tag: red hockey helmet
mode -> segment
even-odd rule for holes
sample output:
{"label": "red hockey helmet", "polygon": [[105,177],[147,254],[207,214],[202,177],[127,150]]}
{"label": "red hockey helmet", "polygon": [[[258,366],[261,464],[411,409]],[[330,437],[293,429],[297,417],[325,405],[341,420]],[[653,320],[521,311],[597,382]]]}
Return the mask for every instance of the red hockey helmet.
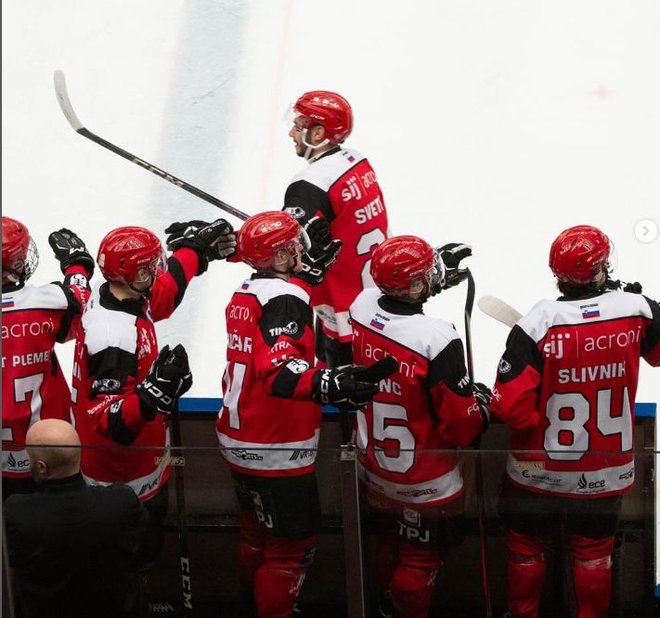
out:
{"label": "red hockey helmet", "polygon": [[409,294],[411,286],[415,281],[421,279],[428,284],[428,296],[439,285],[444,275],[444,267],[436,252],[427,242],[417,236],[405,235],[391,237],[375,248],[372,254],[370,272],[377,287],[387,295],[398,296]]}
{"label": "red hockey helmet", "polygon": [[549,256],[549,265],[554,275],[560,282],[575,286],[581,286],[590,283],[601,270],[607,270],[611,247],[610,239],[598,228],[588,225],[579,225],[567,229],[560,233],[551,246]]}
{"label": "red hockey helmet", "polygon": [[36,245],[31,237],[27,228],[24,224],[17,220],[3,215],[2,220],[2,261],[3,279],[7,278],[16,282],[28,279],[36,269],[39,257]]}
{"label": "red hockey helmet", "polygon": [[100,244],[97,260],[100,269],[105,279],[111,281],[131,286],[135,283],[141,270],[146,269],[151,277],[155,278],[160,270],[166,270],[166,256],[160,241],[154,233],[145,228],[133,226],[127,226],[114,229],[105,236]]}
{"label": "red hockey helmet", "polygon": [[351,105],[341,95],[328,91],[319,90],[308,92],[299,97],[294,106],[294,112],[306,119],[308,124],[307,129],[316,124],[324,126],[326,137],[331,143],[336,144],[344,142],[350,134],[353,128],[353,118]]}
{"label": "red hockey helmet", "polygon": [[238,252],[242,260],[257,269],[264,270],[271,269],[274,265],[278,251],[284,251],[293,256],[297,253],[298,245],[302,246],[302,251],[307,251],[309,247],[309,241],[305,232],[295,218],[288,213],[281,211],[267,211],[252,216],[245,221],[238,234]]}

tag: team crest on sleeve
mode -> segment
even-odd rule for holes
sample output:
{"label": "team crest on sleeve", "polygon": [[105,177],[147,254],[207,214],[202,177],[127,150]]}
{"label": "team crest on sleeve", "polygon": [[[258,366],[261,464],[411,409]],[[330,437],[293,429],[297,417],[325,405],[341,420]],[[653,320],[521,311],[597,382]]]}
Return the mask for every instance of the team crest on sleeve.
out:
{"label": "team crest on sleeve", "polygon": [[297,374],[301,374],[308,370],[311,366],[306,361],[298,359],[293,359],[288,362],[286,366],[292,373]]}
{"label": "team crest on sleeve", "polygon": [[507,361],[503,358],[501,358],[498,365],[498,373],[503,374],[505,374],[511,371],[512,367],[512,365]]}

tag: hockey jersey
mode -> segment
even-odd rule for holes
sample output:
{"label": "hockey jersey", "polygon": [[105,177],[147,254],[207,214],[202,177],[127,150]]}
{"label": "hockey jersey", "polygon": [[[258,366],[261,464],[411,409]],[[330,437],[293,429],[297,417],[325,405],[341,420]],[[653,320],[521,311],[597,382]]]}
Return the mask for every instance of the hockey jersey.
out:
{"label": "hockey jersey", "polygon": [[303,223],[319,214],[329,219],[332,238],[344,241],[336,262],[329,269],[322,283],[312,290],[312,306],[321,319],[325,333],[330,337],[344,341],[350,341],[352,337],[348,312],[350,305],[362,289],[374,285],[370,273],[370,258],[372,249],[388,237],[388,222],[384,199],[373,169],[367,159],[356,151],[336,147],[311,160],[309,165],[294,177],[286,192],[284,209]]}
{"label": "hockey jersey", "polygon": [[397,372],[379,383],[379,391],[368,405],[358,412],[356,440],[361,479],[370,488],[398,502],[437,505],[455,499],[464,490],[458,455],[452,449],[469,445],[482,430],[482,417],[471,389],[463,354],[463,346],[453,326],[442,319],[424,316],[421,304],[406,303],[384,296],[378,289],[367,289],[360,293],[350,309],[354,335],[353,344],[354,363],[367,365],[391,355],[399,363]]}
{"label": "hockey jersey", "polygon": [[634,411],[640,356],[654,366],[660,365],[660,306],[642,295],[620,292],[605,292],[580,300],[542,300],[514,326],[508,338],[505,351],[499,363],[491,411],[512,428],[511,451],[508,457],[507,475],[514,484],[539,493],[583,497],[615,495],[627,491],[634,484],[633,439]]}
{"label": "hockey jersey", "polygon": [[286,281],[270,274],[258,273],[243,282],[234,294],[226,309],[227,341],[227,363],[223,377],[223,406],[216,424],[218,437],[225,458],[232,469],[243,473],[261,476],[294,476],[311,472],[315,461],[321,420],[321,407],[311,400],[314,357],[313,313],[309,303],[308,292],[292,280]]}
{"label": "hockey jersey", "polygon": [[188,284],[197,271],[197,255],[190,248],[181,248],[168,259],[168,269],[156,278],[149,298],[119,300],[111,294],[107,282],[95,288],[83,316],[77,334],[72,393],[72,401],[76,427],[83,445],[81,467],[83,475],[90,484],[107,485],[120,481],[132,487],[139,499],[144,501],[155,495],[169,478],[169,433],[166,416],[157,413],[153,420],[146,420],[140,410],[140,402],[134,387],[145,378],[159,352],[154,323],[170,316],[182,300]]}
{"label": "hockey jersey", "polygon": [[9,478],[29,478],[31,473],[24,438],[30,426],[38,420],[55,418],[70,422],[70,392],[54,351],[54,344],[64,342],[72,338],[89,293],[87,277],[82,266],[71,266],[66,272],[64,284],[55,283],[38,286],[28,285],[3,291],[2,298],[2,476]]}

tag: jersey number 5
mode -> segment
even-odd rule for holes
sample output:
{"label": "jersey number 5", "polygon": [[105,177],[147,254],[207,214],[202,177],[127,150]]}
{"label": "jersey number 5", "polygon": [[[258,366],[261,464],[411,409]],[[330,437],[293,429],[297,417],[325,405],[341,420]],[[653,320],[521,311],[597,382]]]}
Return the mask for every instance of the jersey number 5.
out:
{"label": "jersey number 5", "polygon": [[[373,442],[374,457],[381,468],[387,471],[399,473],[405,473],[413,466],[415,455],[415,439],[407,426],[407,413],[404,407],[400,405],[383,403],[374,401],[372,405],[373,412],[372,419],[372,436],[368,439]],[[358,410],[358,429],[359,435],[366,436],[367,428],[367,422],[364,412]],[[360,445],[362,449],[368,445]]]}

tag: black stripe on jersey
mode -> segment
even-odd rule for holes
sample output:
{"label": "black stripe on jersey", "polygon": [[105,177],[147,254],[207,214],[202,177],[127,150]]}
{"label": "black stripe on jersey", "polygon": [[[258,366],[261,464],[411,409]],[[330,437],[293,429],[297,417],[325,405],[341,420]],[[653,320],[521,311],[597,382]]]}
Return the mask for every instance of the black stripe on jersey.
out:
{"label": "black stripe on jersey", "polygon": [[121,410],[124,400],[122,399],[111,404],[108,409],[108,427],[110,431],[110,436],[113,441],[123,445],[129,445],[137,438],[138,434],[132,431],[124,424]]}
{"label": "black stripe on jersey", "polygon": [[291,294],[284,294],[271,299],[262,307],[262,314],[259,320],[259,326],[264,340],[268,346],[272,347],[281,335],[296,340],[301,338],[305,331],[306,327],[313,328],[313,312],[309,304],[298,297]]}
{"label": "black stripe on jersey", "polygon": [[89,357],[88,367],[91,384],[91,399],[100,393],[107,394],[118,393],[129,376],[137,377],[137,355],[117,347],[109,347]]}
{"label": "black stripe on jersey", "polygon": [[77,297],[71,288],[58,282],[55,282],[62,290],[68,302],[68,306],[64,313],[60,322],[60,327],[55,337],[55,340],[60,343],[64,342],[70,330],[73,318],[81,313],[82,307]]}
{"label": "black stripe on jersey", "polygon": [[660,304],[657,302],[646,297],[644,297],[648,303],[652,314],[652,322],[645,333],[641,343],[641,352],[642,356],[646,355],[659,345],[660,345]]}
{"label": "black stripe on jersey", "polygon": [[283,210],[293,215],[301,225],[316,215],[320,211],[330,222],[334,217],[334,213],[327,192],[315,185],[305,180],[299,180],[290,184],[287,189],[285,194]]}
{"label": "black stripe on jersey", "polygon": [[441,381],[445,383],[450,390],[459,395],[470,397],[471,393],[470,384],[467,378],[468,373],[465,365],[463,344],[460,339],[452,339],[437,356],[430,361],[428,370],[427,383],[429,390]]}
{"label": "black stripe on jersey", "polygon": [[543,372],[544,362],[543,356],[537,345],[531,337],[519,326],[515,325],[512,329],[507,339],[505,351],[500,360],[498,367],[497,379],[503,383],[509,382],[520,375],[528,365],[534,368],[541,374]]}
{"label": "black stripe on jersey", "polygon": [[172,276],[177,286],[177,291],[174,300],[174,308],[176,309],[182,301],[187,288],[187,282],[184,270],[178,259],[172,256],[167,260],[168,271]]}
{"label": "black stripe on jersey", "polygon": [[[272,394],[275,396],[288,399],[293,398],[298,382],[303,372],[310,368],[307,362],[297,359],[292,359],[280,370],[273,382],[272,387]],[[291,370],[290,365],[295,369]]]}

